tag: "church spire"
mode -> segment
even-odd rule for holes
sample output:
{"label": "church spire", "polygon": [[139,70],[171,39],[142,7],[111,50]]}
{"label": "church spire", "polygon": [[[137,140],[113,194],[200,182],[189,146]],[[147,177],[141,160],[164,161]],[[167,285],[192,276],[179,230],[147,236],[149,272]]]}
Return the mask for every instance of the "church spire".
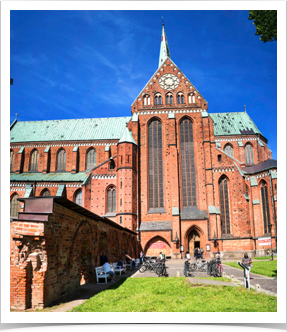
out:
{"label": "church spire", "polygon": [[159,67],[161,66],[168,56],[169,58],[170,56],[170,54],[167,39],[166,37],[164,25],[163,18],[162,19],[162,30],[161,43],[160,50],[159,63]]}

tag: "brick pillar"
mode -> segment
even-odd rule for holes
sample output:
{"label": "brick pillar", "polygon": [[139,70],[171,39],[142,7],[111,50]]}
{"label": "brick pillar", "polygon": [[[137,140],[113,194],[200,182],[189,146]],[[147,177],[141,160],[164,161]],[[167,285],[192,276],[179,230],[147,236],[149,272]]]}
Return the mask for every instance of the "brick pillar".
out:
{"label": "brick pillar", "polygon": [[110,145],[106,145],[105,148],[105,153],[104,151],[105,156],[105,160],[107,160],[111,157],[111,153],[109,152],[111,152]]}
{"label": "brick pillar", "polygon": [[73,174],[78,172],[78,146],[76,146],[73,148],[72,155],[72,168],[71,173],[73,173]]}
{"label": "brick pillar", "polygon": [[42,173],[44,174],[48,173],[49,165],[49,161],[50,147],[49,147],[44,150],[43,159],[43,166]]}

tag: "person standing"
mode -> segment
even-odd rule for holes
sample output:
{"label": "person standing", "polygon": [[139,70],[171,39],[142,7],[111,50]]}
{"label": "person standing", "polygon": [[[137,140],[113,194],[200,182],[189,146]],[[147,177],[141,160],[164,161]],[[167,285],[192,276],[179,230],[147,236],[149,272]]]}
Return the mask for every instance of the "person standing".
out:
{"label": "person standing", "polygon": [[106,256],[104,251],[103,251],[101,256],[100,254],[100,266],[103,266],[107,261],[108,263],[108,260],[107,256]]}
{"label": "person standing", "polygon": [[143,262],[145,255],[142,250],[140,253],[140,261],[142,265],[143,263]]}
{"label": "person standing", "polygon": [[203,259],[203,255],[204,251],[203,248],[200,249],[201,259]]}
{"label": "person standing", "polygon": [[242,263],[246,265],[247,267],[248,268],[243,270],[246,272],[246,279],[249,280],[249,276],[252,265],[252,259],[248,257],[248,255],[249,254],[245,253],[243,258],[242,259]]}

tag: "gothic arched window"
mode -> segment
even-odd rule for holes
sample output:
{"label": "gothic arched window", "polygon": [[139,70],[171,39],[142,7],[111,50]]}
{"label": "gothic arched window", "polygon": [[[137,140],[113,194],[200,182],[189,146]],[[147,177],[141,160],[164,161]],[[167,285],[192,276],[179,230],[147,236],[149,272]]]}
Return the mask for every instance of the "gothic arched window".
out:
{"label": "gothic arched window", "polygon": [[10,216],[16,217],[18,215],[19,209],[19,204],[18,200],[17,200],[19,196],[16,194],[15,193],[11,200],[10,205]]}
{"label": "gothic arched window", "polygon": [[39,154],[37,150],[34,150],[31,155],[30,170],[31,171],[38,171],[38,164],[39,158]]}
{"label": "gothic arched window", "polygon": [[172,104],[173,102],[173,97],[171,93],[168,93],[166,97],[166,104]]}
{"label": "gothic arched window", "polygon": [[193,129],[193,123],[188,119],[184,119],[180,124],[181,154],[182,176],[182,182],[183,204],[184,207],[191,206],[196,206],[196,192],[195,171],[194,152]]}
{"label": "gothic arched window", "polygon": [[167,104],[171,103],[169,101],[169,97],[171,96],[167,95],[166,100],[166,104]]}
{"label": "gothic arched window", "polygon": [[96,166],[96,152],[94,148],[92,148],[88,150],[87,157],[87,165],[86,169],[89,170]]}
{"label": "gothic arched window", "polygon": [[246,164],[254,164],[253,152],[253,148],[251,144],[249,143],[248,142],[245,146],[245,154]]}
{"label": "gothic arched window", "polygon": [[75,203],[81,206],[82,206],[82,190],[80,189],[76,191],[75,196]]}
{"label": "gothic arched window", "polygon": [[177,97],[177,103],[180,104],[180,101],[181,99],[179,94]]}
{"label": "gothic arched window", "polygon": [[158,97],[159,105],[163,104],[162,103],[162,97],[160,96]]}
{"label": "gothic arched window", "polygon": [[146,105],[150,105],[150,96],[149,95],[145,95],[144,98],[144,103],[145,107]]}
{"label": "gothic arched window", "polygon": [[115,187],[110,187],[107,191],[107,212],[112,212],[116,213],[116,191]]}
{"label": "gothic arched window", "polygon": [[225,153],[226,153],[232,157],[233,157],[233,148],[230,144],[226,144],[224,148]]}
{"label": "gothic arched window", "polygon": [[58,152],[57,159],[57,171],[65,171],[66,167],[66,153],[64,149],[62,149]]}
{"label": "gothic arched window", "polygon": [[222,234],[230,234],[230,222],[229,203],[228,185],[228,181],[225,177],[220,180],[219,186],[220,188],[220,197],[221,217],[221,222]]}
{"label": "gothic arched window", "polygon": [[264,228],[264,232],[265,234],[269,232],[268,229],[268,224],[270,224],[270,217],[269,206],[268,193],[268,189],[265,181],[262,181],[261,188],[261,197],[262,209]]}
{"label": "gothic arched window", "polygon": [[44,189],[41,194],[41,196],[51,196],[51,194],[49,190],[48,189]]}
{"label": "gothic arched window", "polygon": [[149,208],[164,208],[163,195],[163,174],[162,151],[162,127],[161,122],[155,119],[150,123],[148,127],[149,135],[148,137],[149,141],[148,145],[149,151]]}
{"label": "gothic arched window", "polygon": [[10,150],[10,172],[13,172],[14,158],[15,154],[14,156],[14,151],[12,150]]}
{"label": "gothic arched window", "polygon": [[110,165],[110,170],[116,169],[115,168],[115,164],[114,160],[111,160],[110,164],[109,167]]}
{"label": "gothic arched window", "polygon": [[181,103],[184,103],[184,97],[185,96],[181,95]]}

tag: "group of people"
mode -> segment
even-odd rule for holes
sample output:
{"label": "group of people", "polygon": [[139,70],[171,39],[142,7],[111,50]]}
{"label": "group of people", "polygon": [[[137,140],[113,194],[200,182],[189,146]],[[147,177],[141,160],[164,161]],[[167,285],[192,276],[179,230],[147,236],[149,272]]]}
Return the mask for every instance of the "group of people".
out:
{"label": "group of people", "polygon": [[[101,252],[103,253],[100,256],[100,266],[102,267],[102,271],[106,273],[107,274],[112,277],[112,281],[116,281],[116,275],[114,271],[112,271],[112,267],[109,260],[105,254],[105,252]],[[123,262],[123,259],[119,259],[119,260],[117,263],[117,267],[121,267],[124,268],[125,266]]]}
{"label": "group of people", "polygon": [[198,248],[200,247],[194,249],[194,258],[197,259],[203,259],[203,255],[204,251],[203,248]]}

